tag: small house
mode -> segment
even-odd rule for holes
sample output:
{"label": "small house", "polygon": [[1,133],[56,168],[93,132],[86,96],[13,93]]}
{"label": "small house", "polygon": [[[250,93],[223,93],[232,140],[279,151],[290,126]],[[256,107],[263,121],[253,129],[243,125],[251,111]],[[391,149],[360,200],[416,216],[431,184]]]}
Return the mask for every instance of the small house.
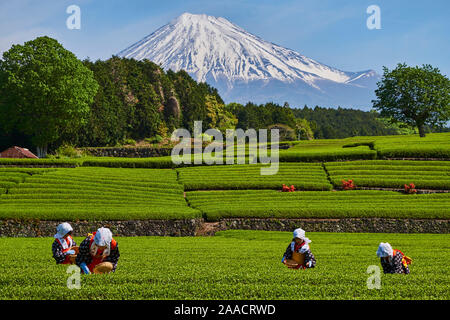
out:
{"label": "small house", "polygon": [[16,147],[18,146],[14,146],[7,149],[0,153],[0,158],[39,158],[26,148]]}

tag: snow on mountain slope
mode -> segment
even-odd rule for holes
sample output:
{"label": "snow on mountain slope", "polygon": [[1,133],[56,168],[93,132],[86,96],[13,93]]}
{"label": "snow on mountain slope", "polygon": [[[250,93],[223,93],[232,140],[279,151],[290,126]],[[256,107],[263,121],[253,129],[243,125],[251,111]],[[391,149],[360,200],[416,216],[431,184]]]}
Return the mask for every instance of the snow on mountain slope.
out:
{"label": "snow on mountain slope", "polygon": [[[316,99],[323,104],[328,100],[333,103],[333,97],[327,94],[327,88],[331,85],[339,84],[353,88],[366,89],[366,82],[379,77],[373,70],[358,72],[346,72],[320,63],[301,54],[269,42],[249,33],[225,19],[204,15],[197,15],[185,13],[130,47],[120,52],[119,56],[140,60],[147,59],[161,65],[166,70],[171,69],[175,71],[182,69],[186,71],[198,81],[203,81],[217,87],[226,100],[240,102],[244,101],[267,102],[259,99],[270,99],[271,83],[277,83],[277,90],[286,90],[283,99],[290,97],[289,91],[295,90],[299,93],[291,103],[309,103],[309,99],[302,100],[303,95],[308,96],[322,96],[326,99]],[[246,86],[257,89],[262,86],[268,97],[254,95],[250,92],[243,94]],[[238,97],[234,95],[233,91],[240,92]],[[310,94],[307,90],[317,91]]]}

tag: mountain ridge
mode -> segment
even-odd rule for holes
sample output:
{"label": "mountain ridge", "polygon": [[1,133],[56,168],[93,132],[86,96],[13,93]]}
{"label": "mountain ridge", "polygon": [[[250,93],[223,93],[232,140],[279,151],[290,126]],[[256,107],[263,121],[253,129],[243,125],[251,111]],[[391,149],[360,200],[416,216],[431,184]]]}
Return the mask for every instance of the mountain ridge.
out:
{"label": "mountain ridge", "polygon": [[352,106],[370,103],[370,93],[379,77],[374,70],[368,70],[356,72],[343,71],[318,62],[293,50],[282,47],[250,33],[222,17],[218,18],[204,14],[199,15],[184,13],[124,50],[117,54],[122,57],[140,60],[147,59],[159,64],[166,70],[171,69],[175,71],[183,69],[199,82],[205,82],[217,88],[225,100],[244,103],[248,101],[261,102],[273,101],[281,103],[287,101],[292,104],[300,105],[305,103],[327,105],[349,104]]}

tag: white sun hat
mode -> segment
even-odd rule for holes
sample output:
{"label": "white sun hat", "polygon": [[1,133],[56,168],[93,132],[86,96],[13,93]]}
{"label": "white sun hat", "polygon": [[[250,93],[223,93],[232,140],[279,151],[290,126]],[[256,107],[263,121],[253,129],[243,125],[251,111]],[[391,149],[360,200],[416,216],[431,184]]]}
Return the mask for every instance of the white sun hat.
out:
{"label": "white sun hat", "polygon": [[294,230],[293,235],[294,238],[298,238],[304,240],[309,243],[313,241],[309,240],[305,235],[305,231],[303,229],[299,228]]}
{"label": "white sun hat", "polygon": [[392,257],[393,255],[393,250],[390,244],[388,243],[380,243],[378,249],[376,253],[379,258],[386,257]]}
{"label": "white sun hat", "polygon": [[56,238],[62,238],[68,233],[71,231],[73,231],[73,229],[69,223],[65,222],[60,224],[57,227],[57,233],[53,236]]}
{"label": "white sun hat", "polygon": [[306,245],[312,242],[310,239],[305,236],[305,231],[303,229],[299,228],[294,230],[293,235],[294,238],[298,238],[304,241]]}
{"label": "white sun hat", "polygon": [[95,244],[99,246],[109,246],[112,240],[112,233],[110,230],[110,229],[102,227],[103,228],[99,228],[96,233],[94,239]]}
{"label": "white sun hat", "polygon": [[303,229],[299,228],[294,230],[293,235],[294,238],[305,239],[305,231]]}

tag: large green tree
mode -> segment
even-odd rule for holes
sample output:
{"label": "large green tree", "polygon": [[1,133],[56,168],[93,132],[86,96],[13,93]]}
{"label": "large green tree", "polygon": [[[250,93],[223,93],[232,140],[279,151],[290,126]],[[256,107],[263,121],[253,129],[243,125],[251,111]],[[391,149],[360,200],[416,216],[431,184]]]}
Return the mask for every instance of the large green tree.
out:
{"label": "large green tree", "polygon": [[300,140],[313,140],[314,138],[314,134],[312,128],[311,130],[311,125],[309,121],[305,119],[300,118],[296,118],[296,127],[299,141]]}
{"label": "large green tree", "polygon": [[425,137],[425,126],[438,127],[442,127],[450,118],[450,82],[448,78],[440,73],[439,69],[434,68],[430,65],[424,65],[421,67],[409,67],[405,64],[398,64],[396,68],[391,71],[385,67],[382,80],[378,84],[378,88],[375,92],[378,98],[372,101],[373,107],[380,112],[381,117],[390,118],[392,123],[399,122],[418,128],[421,137]]}
{"label": "large green tree", "polygon": [[3,53],[3,58],[0,62],[0,120],[5,131],[14,130],[30,136],[32,143],[37,147],[38,157],[46,156],[48,145],[58,139],[62,133],[76,132],[85,121],[88,114],[90,106],[99,87],[91,71],[78,60],[75,55],[66,49],[54,39],[47,37],[39,37],[34,40],[27,42],[23,45],[13,45],[11,49]]}

